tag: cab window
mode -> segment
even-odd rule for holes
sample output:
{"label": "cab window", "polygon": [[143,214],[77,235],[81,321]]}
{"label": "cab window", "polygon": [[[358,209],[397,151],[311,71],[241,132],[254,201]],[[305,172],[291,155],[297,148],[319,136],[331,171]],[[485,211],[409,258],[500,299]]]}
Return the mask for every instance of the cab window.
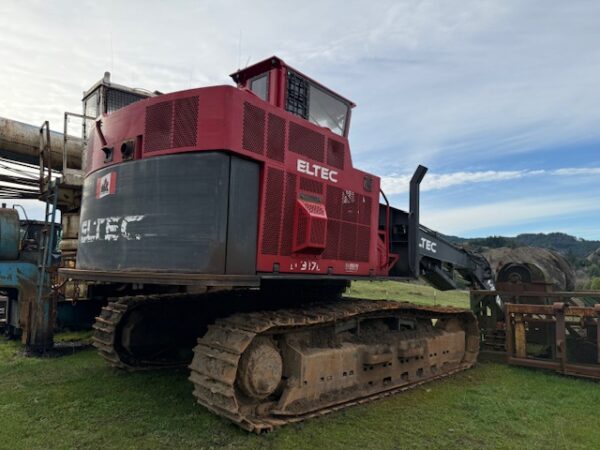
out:
{"label": "cab window", "polygon": [[261,75],[256,77],[250,80],[250,90],[263,100],[266,101],[268,100],[268,73]]}
{"label": "cab window", "polygon": [[309,95],[309,121],[317,125],[328,128],[334,133],[343,136],[345,129],[345,124],[348,108],[346,104],[335,97],[327,93],[315,85],[310,84]]}
{"label": "cab window", "polygon": [[349,105],[344,101],[331,92],[323,88],[295,73],[291,71],[288,74],[288,84],[286,104],[286,110],[311,122],[319,126],[330,129],[332,132],[341,136],[345,136],[346,130],[346,122],[349,109]]}

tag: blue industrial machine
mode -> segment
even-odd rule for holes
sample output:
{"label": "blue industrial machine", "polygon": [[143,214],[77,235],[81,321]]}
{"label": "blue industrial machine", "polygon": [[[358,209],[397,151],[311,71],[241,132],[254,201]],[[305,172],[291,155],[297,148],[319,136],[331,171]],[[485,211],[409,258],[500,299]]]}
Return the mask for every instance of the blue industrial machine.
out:
{"label": "blue industrial machine", "polygon": [[[83,180],[82,167],[82,153],[90,129],[96,126],[96,119],[139,100],[159,94],[111,83],[109,72],[83,95],[83,114],[64,112],[64,133],[51,132],[48,121],[39,127],[0,117],[0,165],[9,172],[0,178],[0,199],[38,199],[46,203],[45,221],[36,222],[19,220],[18,211],[4,207],[0,210],[0,328],[12,336],[20,336],[27,349],[33,353],[42,353],[53,348],[53,331],[56,327],[74,329],[90,329],[106,298],[102,284],[68,279],[57,275],[58,267],[75,268],[78,243],[80,201]],[[81,138],[67,133],[70,119],[81,120],[82,128]],[[39,179],[27,172],[39,168]],[[18,165],[16,169],[6,166],[7,162]],[[58,210],[62,226],[54,222],[59,219]]]}
{"label": "blue industrial machine", "polygon": [[49,290],[52,282],[52,277],[40,277],[40,267],[44,254],[49,255],[50,266],[58,266],[59,256],[56,250],[60,232],[60,225],[52,226],[52,233],[46,240],[44,237],[46,225],[44,221],[21,220],[16,209],[10,209],[3,205],[0,209],[0,326],[6,334],[14,337],[21,336],[24,342],[29,342],[32,337],[36,341],[44,337],[38,336],[31,336],[39,333],[39,325],[33,322],[43,320],[53,324],[57,313],[54,308],[46,308],[42,311],[32,311],[37,307],[36,298],[40,289]]}

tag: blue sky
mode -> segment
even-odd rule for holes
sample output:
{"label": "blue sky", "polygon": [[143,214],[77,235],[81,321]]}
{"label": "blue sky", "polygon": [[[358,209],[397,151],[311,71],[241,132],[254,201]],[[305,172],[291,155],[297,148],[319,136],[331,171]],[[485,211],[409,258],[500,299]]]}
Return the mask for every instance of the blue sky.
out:
{"label": "blue sky", "polygon": [[101,77],[105,70],[111,71],[115,82],[166,92],[213,84],[230,83],[227,75],[239,67],[275,54],[357,103],[350,138],[355,166],[383,176],[384,186],[395,206],[407,206],[407,181],[418,163],[431,169],[423,184],[422,221],[441,232],[465,236],[561,231],[590,239],[600,239],[600,2],[580,0],[565,2],[514,0],[381,1],[377,2],[342,1],[289,3],[282,1],[229,2],[187,1],[169,2],[3,1],[0,5],[0,60],[9,62],[0,73],[0,115],[38,125],[48,118],[52,127],[59,130],[64,110],[79,112],[81,92]]}

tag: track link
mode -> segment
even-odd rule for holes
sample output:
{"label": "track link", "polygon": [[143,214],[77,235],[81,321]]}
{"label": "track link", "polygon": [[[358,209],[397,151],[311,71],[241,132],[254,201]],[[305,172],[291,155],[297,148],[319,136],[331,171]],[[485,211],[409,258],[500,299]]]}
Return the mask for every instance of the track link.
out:
{"label": "track link", "polygon": [[[190,380],[194,386],[194,395],[198,402],[213,412],[234,422],[244,429],[258,433],[271,430],[276,427],[327,414],[331,412],[357,404],[364,403],[415,387],[432,380],[442,378],[470,367],[475,363],[478,350],[478,334],[473,314],[469,311],[450,308],[428,307],[396,302],[358,299],[346,299],[340,302],[315,305],[301,309],[236,314],[216,321],[199,340],[194,350],[195,355],[190,367],[191,371]],[[330,324],[358,317],[367,317],[387,312],[400,313],[409,317],[421,318],[442,317],[460,317],[468,327],[465,357],[458,367],[420,381],[388,388],[382,391],[365,395],[359,395],[354,398],[324,400],[321,408],[296,415],[290,412],[278,413],[272,404],[265,409],[247,407],[235,383],[242,355],[256,337],[270,333],[297,328],[306,328]]]}
{"label": "track link", "polygon": [[93,326],[94,331],[92,339],[93,346],[96,347],[101,357],[112,367],[124,369],[135,369],[121,360],[115,346],[117,331],[117,327],[121,322],[127,310],[135,304],[135,297],[124,297],[111,301],[109,301],[107,305],[103,307]]}
{"label": "track link", "polygon": [[184,294],[164,294],[162,295],[149,295],[127,296],[109,299],[107,305],[103,307],[93,326],[94,331],[92,339],[93,346],[97,348],[100,355],[110,366],[131,371],[137,371],[161,368],[183,367],[187,366],[188,361],[166,362],[161,360],[143,359],[132,357],[123,350],[120,345],[120,333],[127,320],[127,315],[136,309],[166,302],[172,302],[184,299],[195,301],[195,297]]}

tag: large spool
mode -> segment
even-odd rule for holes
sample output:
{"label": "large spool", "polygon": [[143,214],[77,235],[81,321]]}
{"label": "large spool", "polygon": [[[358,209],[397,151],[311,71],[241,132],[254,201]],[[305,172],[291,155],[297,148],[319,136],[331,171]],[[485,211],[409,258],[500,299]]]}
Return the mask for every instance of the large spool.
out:
{"label": "large spool", "polygon": [[492,249],[484,253],[497,277],[497,282],[530,283],[547,284],[559,291],[571,291],[575,289],[575,273],[568,261],[560,254],[551,250],[532,247],[520,247],[516,248],[504,248]]}

